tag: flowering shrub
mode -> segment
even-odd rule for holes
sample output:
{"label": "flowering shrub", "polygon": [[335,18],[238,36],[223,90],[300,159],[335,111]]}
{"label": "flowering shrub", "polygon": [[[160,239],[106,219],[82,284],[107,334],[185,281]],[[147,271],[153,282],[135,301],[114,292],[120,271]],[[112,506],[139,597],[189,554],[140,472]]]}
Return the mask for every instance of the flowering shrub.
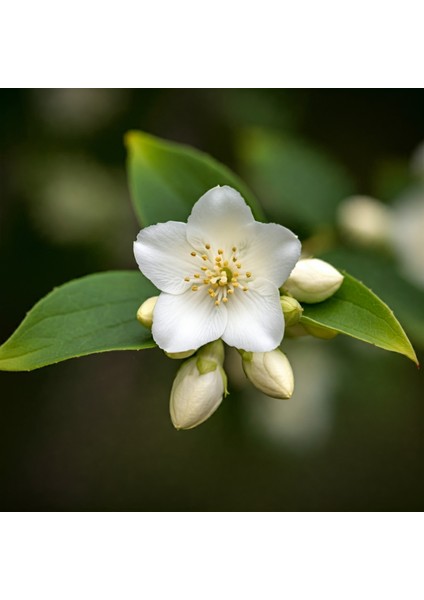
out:
{"label": "flowering shrub", "polygon": [[227,393],[227,379],[224,369],[224,343],[238,348],[246,376],[258,389],[275,398],[291,398],[295,380],[288,359],[279,349],[284,336],[311,335],[328,340],[340,333],[406,356],[417,363],[416,355],[402,327],[386,304],[357,279],[321,260],[301,254],[301,245],[296,235],[282,225],[265,222],[260,205],[247,187],[234,173],[202,153],[137,132],[130,132],[126,138],[129,154],[128,171],[135,211],[143,226],[134,245],[134,255],[141,271],[122,271],[94,274],[68,283],[56,289],[35,305],[12,336],[0,348],[0,369],[12,371],[31,370],[74,357],[112,350],[139,350],[159,346],[170,358],[184,359],[172,387],[170,409],[172,422],[178,429],[190,429],[204,422],[218,407]]}

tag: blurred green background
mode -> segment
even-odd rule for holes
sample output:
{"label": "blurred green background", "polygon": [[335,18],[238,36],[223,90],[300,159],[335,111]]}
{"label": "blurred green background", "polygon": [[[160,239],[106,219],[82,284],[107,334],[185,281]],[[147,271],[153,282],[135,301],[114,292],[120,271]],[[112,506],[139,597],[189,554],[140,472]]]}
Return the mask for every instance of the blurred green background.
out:
{"label": "blurred green background", "polygon": [[[422,364],[424,353],[424,241],[424,189],[424,91],[410,90],[59,90],[1,90],[0,95],[0,341],[6,340],[34,303],[53,288],[67,280],[97,271],[136,268],[131,246],[139,228],[131,207],[126,181],[123,133],[136,128],[204,150],[235,170],[253,189],[270,218],[295,230],[309,251],[353,272],[392,306],[412,341]],[[237,356],[229,351],[227,361],[231,394],[211,419],[194,431],[176,432],[168,416],[169,391],[178,365],[158,351],[110,353],[69,361],[30,373],[0,373],[0,509],[12,510],[423,510],[424,409],[422,372],[404,358],[340,336],[331,341],[303,338],[283,342],[295,372],[296,390],[290,402],[267,399],[246,385]],[[397,233],[407,206],[415,229],[382,241],[358,239],[341,220],[340,206],[353,193],[374,197],[391,213]]]}

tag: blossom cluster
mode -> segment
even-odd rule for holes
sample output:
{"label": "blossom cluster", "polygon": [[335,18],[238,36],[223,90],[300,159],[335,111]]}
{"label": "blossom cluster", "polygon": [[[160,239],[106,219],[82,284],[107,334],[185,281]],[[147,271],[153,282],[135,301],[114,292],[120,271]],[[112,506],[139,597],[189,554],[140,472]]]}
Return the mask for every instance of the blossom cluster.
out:
{"label": "blossom cluster", "polygon": [[179,429],[190,429],[205,421],[218,407],[227,393],[227,379],[224,370],[224,343],[239,349],[246,377],[262,392],[276,398],[291,398],[294,387],[294,377],[289,361],[279,348],[284,336],[285,326],[294,330],[303,326],[299,323],[303,308],[299,302],[320,302],[331,296],[341,285],[343,276],[329,264],[317,259],[300,259],[301,245],[296,235],[288,229],[275,223],[262,223],[255,220],[251,210],[237,191],[227,186],[218,186],[208,191],[196,202],[186,223],[170,221],[141,229],[134,244],[135,258],[142,273],[160,290],[160,294],[145,301],[136,316],[144,326],[151,327],[154,341],[171,358],[187,359],[179,369],[171,391],[170,413],[174,426]]}

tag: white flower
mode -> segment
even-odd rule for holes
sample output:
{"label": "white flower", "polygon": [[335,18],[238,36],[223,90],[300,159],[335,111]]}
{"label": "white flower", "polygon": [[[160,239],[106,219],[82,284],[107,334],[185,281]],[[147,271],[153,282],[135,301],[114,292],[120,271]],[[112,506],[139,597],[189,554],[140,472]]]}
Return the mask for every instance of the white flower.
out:
{"label": "white flower", "polygon": [[344,278],[341,273],[328,263],[319,259],[302,259],[297,263],[290,276],[284,285],[284,289],[300,302],[313,303],[321,302],[327,299],[331,296],[338,290],[342,283]]}
{"label": "white flower", "polygon": [[258,353],[244,352],[242,354],[244,372],[253,385],[265,394],[274,398],[285,399],[291,398],[294,388],[294,378],[291,366],[286,356],[278,348],[270,352],[262,352]]}
{"label": "white flower", "polygon": [[223,397],[226,392],[226,376],[223,370],[222,365],[224,354],[221,340],[219,340],[202,348],[198,355],[184,362],[179,370],[172,386],[170,402],[170,414],[173,425],[178,429],[190,429],[199,425],[209,418],[221,404]]}
{"label": "white flower", "polygon": [[227,186],[217,186],[204,194],[194,206],[186,224],[172,221],[147,227],[140,232],[134,245],[134,254],[140,269],[161,292],[154,310],[152,335],[159,347],[168,352],[184,352],[220,338],[230,345],[250,351],[271,351],[281,343],[284,331],[284,320],[279,299],[279,288],[288,277],[300,255],[300,242],[292,232],[280,225],[259,223],[254,220],[251,210],[238,192]]}

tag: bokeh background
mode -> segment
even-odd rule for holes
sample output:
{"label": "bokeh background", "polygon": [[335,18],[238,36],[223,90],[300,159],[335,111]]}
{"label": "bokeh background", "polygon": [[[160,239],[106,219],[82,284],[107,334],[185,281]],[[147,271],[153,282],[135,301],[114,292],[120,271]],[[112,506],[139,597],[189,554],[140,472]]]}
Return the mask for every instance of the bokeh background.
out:
{"label": "bokeh background", "polygon": [[[424,351],[424,145],[424,91],[410,90],[59,90],[1,90],[0,100],[0,341],[6,340],[34,303],[57,285],[92,272],[135,267],[131,245],[139,228],[131,207],[126,181],[123,136],[128,129],[139,129],[204,150],[234,169],[253,188],[270,218],[298,232],[308,251],[350,271],[382,296],[399,316],[423,363]],[[245,384],[237,357],[229,351],[227,361],[231,394],[210,420],[191,432],[175,432],[168,416],[169,391],[177,365],[157,350],[103,354],[69,361],[29,373],[0,373],[0,509],[9,510],[422,510],[424,505],[424,374],[405,358],[338,335],[332,342],[303,337],[283,342],[295,372],[296,390],[290,402],[267,399]]]}

